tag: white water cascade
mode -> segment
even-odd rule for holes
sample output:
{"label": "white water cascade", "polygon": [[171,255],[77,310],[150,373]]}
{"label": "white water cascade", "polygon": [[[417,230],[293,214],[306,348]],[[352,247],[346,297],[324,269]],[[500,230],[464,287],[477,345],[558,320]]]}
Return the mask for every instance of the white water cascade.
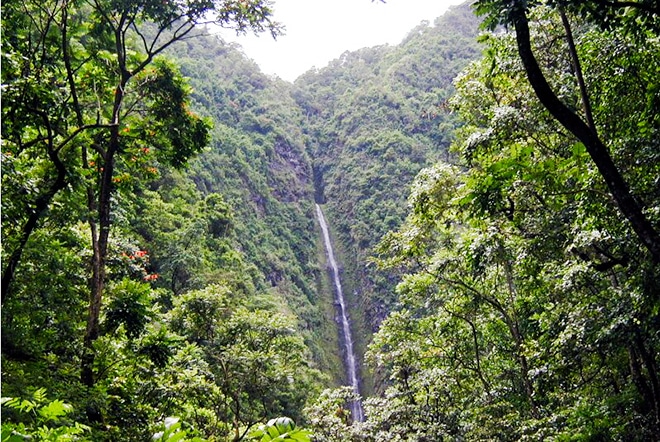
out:
{"label": "white water cascade", "polygon": [[[353,342],[342,288],[340,280],[338,266],[334,254],[327,224],[321,208],[317,203],[316,208],[317,216],[322,232],[329,265],[332,272],[332,277],[334,284],[336,301],[339,307],[339,319],[341,323],[344,341],[345,359],[346,370],[350,385],[359,395],[359,385],[357,373],[357,364],[353,346]],[[356,401],[350,404],[353,418],[354,421],[364,421],[362,405],[360,401]]]}

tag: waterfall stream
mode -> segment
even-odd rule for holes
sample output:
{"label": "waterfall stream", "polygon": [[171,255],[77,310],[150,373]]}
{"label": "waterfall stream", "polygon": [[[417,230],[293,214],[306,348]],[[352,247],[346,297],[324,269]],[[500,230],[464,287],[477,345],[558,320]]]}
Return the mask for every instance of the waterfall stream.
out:
{"label": "waterfall stream", "polygon": [[[336,302],[339,307],[339,319],[341,324],[343,335],[346,371],[349,383],[354,388],[355,392],[359,394],[359,387],[356,358],[353,347],[353,341],[345,302],[337,264],[334,254],[327,224],[321,208],[317,203],[316,205],[317,217],[321,228],[328,260],[328,264],[331,270],[335,289],[335,294]],[[363,421],[363,410],[360,401],[356,401],[350,404],[353,418],[354,421]]]}

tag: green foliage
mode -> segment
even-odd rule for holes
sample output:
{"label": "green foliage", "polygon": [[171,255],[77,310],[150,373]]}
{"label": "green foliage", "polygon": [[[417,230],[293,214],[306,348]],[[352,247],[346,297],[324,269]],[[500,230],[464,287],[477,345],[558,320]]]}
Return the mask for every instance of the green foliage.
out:
{"label": "green foliage", "polygon": [[292,319],[275,312],[247,306],[249,302],[221,286],[211,286],[201,291],[191,292],[178,298],[172,311],[171,326],[190,341],[197,342],[211,365],[211,370],[218,389],[214,396],[204,398],[214,403],[211,409],[225,422],[235,425],[244,424],[282,413],[295,416],[299,414],[307,394],[312,391],[318,375],[307,367],[303,358],[304,346],[293,327]]}
{"label": "green foliage", "polygon": [[263,442],[273,442],[277,441],[288,442],[310,442],[310,433],[309,431],[297,428],[294,421],[286,417],[281,417],[269,420],[266,424],[261,425],[256,429],[250,432],[247,436],[252,440]]}
{"label": "green foliage", "polygon": [[351,401],[360,400],[360,397],[356,393],[352,387],[345,386],[337,388],[324,390],[316,400],[316,401],[305,409],[307,419],[315,439],[331,442],[347,441],[355,439],[355,428],[351,424],[351,414],[349,405]]}
{"label": "green foliage", "polygon": [[3,418],[1,441],[6,442],[18,442],[35,438],[45,441],[91,440],[85,436],[90,431],[89,427],[78,422],[73,422],[65,417],[73,411],[73,406],[60,400],[48,401],[45,388],[34,390],[31,399],[25,399],[6,397],[2,397],[2,406],[5,407],[5,412],[16,413],[29,416],[27,425],[24,423],[14,424]]}
{"label": "green foliage", "polygon": [[[188,108],[187,98],[191,91],[183,78],[172,64],[162,60],[155,60],[153,64],[153,70],[146,73],[154,78],[145,79],[146,85],[146,92],[153,100],[150,106],[150,111],[153,115],[153,120],[143,122],[152,136],[149,143],[156,147],[161,162],[180,168],[184,166],[187,160],[207,146],[210,139],[210,121],[196,117]],[[180,130],[183,128],[191,128],[188,130]],[[156,140],[152,135],[157,135]]]}
{"label": "green foliage", "polygon": [[580,17],[585,21],[593,24],[604,30],[623,30],[637,37],[646,31],[657,32],[660,28],[660,21],[657,6],[652,2],[646,0],[629,4],[623,3],[584,2],[577,0],[572,0],[560,2],[501,0],[481,0],[475,3],[475,9],[477,14],[486,16],[485,23],[488,29],[493,30],[499,25],[510,25],[515,19],[515,13],[520,10],[531,10],[536,7],[548,5],[555,7],[560,7]]}
{"label": "green foliage", "polygon": [[[323,323],[311,299],[316,299],[313,228],[300,201],[313,193],[305,180],[306,161],[299,145],[290,141],[288,128],[277,128],[277,136],[265,137],[265,128],[278,126],[268,119],[280,119],[281,126],[297,124],[297,113],[278,104],[282,83],[269,89],[268,105],[279,111],[258,110],[259,117],[249,124],[253,111],[245,111],[246,128],[263,128],[245,148],[251,154],[241,162],[251,179],[261,182],[255,197],[269,199],[269,218],[257,217],[255,230],[246,229],[254,213],[242,203],[243,181],[232,181],[212,190],[184,167],[210,140],[212,119],[216,128],[214,144],[221,130],[233,130],[220,118],[191,101],[193,91],[175,63],[163,57],[164,48],[193,32],[195,22],[213,8],[219,23],[235,29],[280,32],[265,1],[202,3],[153,3],[38,4],[31,2],[3,6],[3,107],[3,306],[2,311],[3,393],[15,397],[37,385],[46,385],[61,400],[75,405],[75,421],[88,424],[91,440],[143,441],[156,432],[151,423],[175,414],[193,426],[163,430],[169,440],[201,436],[230,439],[253,423],[283,414],[298,416],[306,399],[323,379],[313,367],[295,315]],[[251,69],[259,91],[269,83],[236,49],[224,47],[225,57],[214,61],[238,69],[237,82],[242,80],[240,67]],[[32,429],[29,415],[3,413],[3,425]],[[218,317],[214,316],[214,289],[228,302]],[[289,227],[308,237],[295,247],[285,242],[295,236]],[[259,101],[238,86],[232,98]],[[275,243],[276,249],[257,253],[260,247]],[[265,180],[269,169],[284,171]],[[275,292],[269,289],[288,275]],[[279,261],[272,266],[262,255]],[[5,291],[5,281],[11,281],[11,292]],[[202,49],[198,59],[208,59]],[[271,196],[270,184],[278,190]]]}
{"label": "green foliage", "polygon": [[[656,298],[651,295],[648,277],[657,279],[657,270],[648,262],[610,197],[598,171],[591,167],[586,151],[539,103],[518,60],[513,35],[500,33],[483,39],[489,44],[484,59],[469,66],[456,80],[457,93],[451,103],[467,124],[458,132],[454,150],[463,163],[461,169],[439,164],[419,173],[409,196],[410,213],[402,228],[387,235],[379,247],[379,265],[397,268],[403,275],[397,287],[401,307],[384,321],[369,351],[369,361],[389,377],[385,396],[365,405],[369,432],[410,440],[414,438],[488,440],[653,440],[657,431],[652,405],[657,402],[647,387],[656,382],[654,372],[657,363]],[[602,48],[625,48],[634,41],[583,25],[578,38],[586,77],[599,79],[588,85],[600,132],[612,148],[633,189],[646,188],[649,177],[657,177],[655,165],[642,146],[653,146],[657,141],[632,128],[635,121],[649,118],[645,88],[619,89],[621,78],[609,80],[598,75],[611,64],[626,64],[635,59],[624,50],[609,53]],[[551,44],[565,32],[548,9],[531,13],[543,26],[534,30],[537,55],[548,79],[565,101],[578,108],[581,99],[564,49]],[[635,60],[635,68],[644,73],[658,68],[651,54],[648,60]],[[657,194],[644,193],[649,213],[656,213]],[[639,146],[616,141],[634,132]],[[631,103],[626,93],[637,97],[625,116],[616,110]],[[609,87],[621,92],[615,100]],[[593,56],[597,39],[599,56]]]}
{"label": "green foliage", "polygon": [[[618,212],[598,171],[591,166],[588,149],[552,118],[536,98],[518,58],[515,37],[504,30],[481,38],[487,49],[482,59],[466,65],[477,56],[476,21],[466,6],[454,9],[444,18],[417,26],[399,46],[371,48],[345,54],[326,68],[305,74],[293,85],[265,76],[235,48],[214,38],[184,39],[178,48],[165,43],[188,35],[202,11],[211,8],[220,22],[239,30],[277,30],[267,1],[234,1],[217,3],[101,2],[94,5],[25,2],[3,5],[2,185],[3,275],[13,281],[2,305],[3,393],[3,440],[204,440],[481,440],[653,440],[657,432],[658,272]],[[562,3],[573,25],[596,128],[653,225],[660,219],[658,65],[656,19],[644,2],[622,15],[615,4]],[[365,358],[377,373],[377,394],[364,400],[366,422],[351,422],[348,404],[359,397],[348,387],[317,393],[330,382],[319,370],[341,379],[331,302],[322,296],[323,279],[312,200],[326,203],[344,268],[347,297],[365,314],[351,313],[364,350],[368,332],[378,330]],[[564,47],[565,30],[552,8],[532,8],[533,3],[480,1],[476,8],[491,15],[486,24],[504,23],[523,6],[530,19],[535,54],[552,89],[577,114],[584,112],[573,61]],[[104,260],[98,326],[87,321],[91,269]],[[49,401],[41,388],[26,400],[20,398],[41,384],[58,400]],[[92,377],[81,384],[79,366],[88,362]]]}
{"label": "green foliage", "polygon": [[191,439],[187,438],[186,439],[187,431],[182,429],[178,418],[174,417],[166,417],[163,424],[164,430],[156,433],[152,436],[151,440],[155,441],[170,442],[176,442],[180,441],[184,442],[188,441],[193,442],[202,442],[205,440],[197,436]]}
{"label": "green foliage", "polygon": [[[322,274],[318,266],[317,249],[318,234],[315,229],[313,205],[314,184],[310,157],[304,146],[303,118],[291,95],[292,87],[280,81],[270,79],[258,71],[257,66],[246,59],[235,49],[214,38],[189,40],[184,49],[174,52],[193,88],[196,107],[215,119],[212,147],[191,165],[189,177],[205,195],[222,194],[222,202],[231,213],[229,234],[232,251],[215,253],[212,258],[223,261],[223,268],[233,269],[234,279],[244,277],[255,290],[276,292],[283,311],[292,313],[299,318],[298,329],[311,349],[314,362],[325,371],[335,371],[341,363],[338,356],[324,344],[335,337],[337,332],[330,314],[324,313],[331,300],[319,296],[318,284]],[[187,241],[192,250],[185,255],[191,259],[178,268],[193,269],[192,260],[205,255],[194,249],[200,243]],[[208,217],[207,222],[211,232],[225,230],[224,221]],[[236,253],[233,249],[241,250],[244,264],[234,262]],[[172,245],[180,241],[178,236],[166,242]],[[168,251],[165,256],[179,256]],[[189,288],[203,288],[199,283]],[[207,207],[216,203],[207,200]],[[226,210],[220,206],[215,213]]]}
{"label": "green foliage", "polygon": [[122,324],[128,338],[136,338],[141,334],[152,317],[149,307],[151,290],[149,285],[145,283],[124,279],[111,289],[111,300],[108,304],[106,311],[105,326],[109,332],[113,332]]}

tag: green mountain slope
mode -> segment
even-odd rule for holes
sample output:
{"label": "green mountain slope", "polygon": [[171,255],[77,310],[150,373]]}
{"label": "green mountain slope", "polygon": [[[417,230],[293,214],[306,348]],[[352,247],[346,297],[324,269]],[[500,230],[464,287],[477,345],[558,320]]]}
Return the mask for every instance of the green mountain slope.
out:
{"label": "green mountain slope", "polygon": [[235,47],[227,46],[213,37],[190,40],[174,54],[194,89],[195,109],[210,116],[215,123],[212,145],[192,165],[188,175],[202,193],[222,193],[234,216],[235,246],[257,270],[254,282],[257,288],[274,294],[282,300],[281,308],[299,318],[299,327],[319,366],[336,377],[341,376],[341,363],[332,347],[324,344],[337,340],[330,299],[324,298],[318,293],[324,277],[318,262],[318,234],[313,207],[313,175],[310,158],[305,150],[300,111],[291,97],[291,84],[268,78]]}
{"label": "green mountain slope", "polygon": [[296,81],[295,97],[306,117],[307,148],[314,159],[314,169],[318,200],[327,203],[329,221],[334,227],[350,302],[356,307],[354,317],[360,325],[359,344],[363,350],[369,336],[392,309],[396,300],[393,291],[394,275],[376,271],[369,263],[373,247],[386,232],[400,225],[407,211],[406,200],[411,182],[419,170],[441,158],[446,159],[455,124],[446,107],[446,101],[452,93],[452,80],[468,62],[478,57],[479,52],[476,40],[478,22],[467,6],[452,9],[433,24],[423,23],[411,32],[400,45],[369,48],[346,53],[323,69],[306,73]]}

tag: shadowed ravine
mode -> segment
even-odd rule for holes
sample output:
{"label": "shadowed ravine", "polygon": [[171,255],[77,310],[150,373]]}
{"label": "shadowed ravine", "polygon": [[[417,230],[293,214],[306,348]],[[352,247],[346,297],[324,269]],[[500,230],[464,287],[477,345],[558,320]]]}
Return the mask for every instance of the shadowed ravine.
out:
{"label": "shadowed ravine", "polygon": [[[336,304],[339,306],[339,321],[341,322],[345,359],[346,372],[349,383],[354,388],[355,392],[359,394],[359,384],[357,370],[357,363],[353,347],[353,343],[351,331],[337,264],[334,254],[327,224],[321,208],[317,203],[316,205],[317,217],[321,228],[332,279],[334,284]],[[360,401],[356,401],[350,404],[353,418],[356,421],[363,421],[363,411]]]}

